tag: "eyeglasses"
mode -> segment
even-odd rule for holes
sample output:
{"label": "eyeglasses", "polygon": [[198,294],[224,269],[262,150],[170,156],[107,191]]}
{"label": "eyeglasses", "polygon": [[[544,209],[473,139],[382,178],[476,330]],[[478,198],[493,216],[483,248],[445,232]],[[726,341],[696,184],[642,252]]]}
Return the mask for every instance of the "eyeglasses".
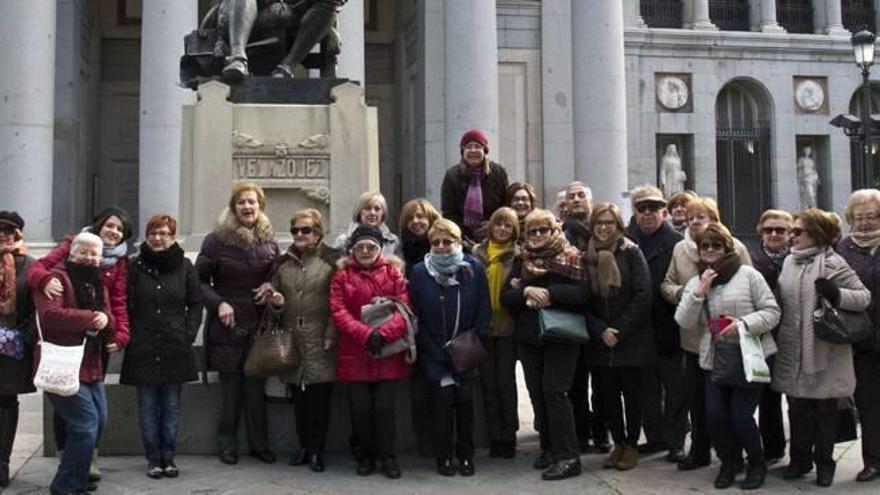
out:
{"label": "eyeglasses", "polygon": [[795,227],[790,230],[792,237],[798,237],[804,233],[805,231],[804,229],[797,227]]}
{"label": "eyeglasses", "polygon": [[297,235],[309,235],[313,233],[313,229],[314,228],[306,226],[308,227],[291,227],[290,231],[291,231],[292,235],[296,236]]}
{"label": "eyeglasses", "polygon": [[550,233],[552,229],[549,227],[544,226],[542,227],[538,227],[531,229],[528,230],[528,235],[533,236],[541,236],[546,235]]}
{"label": "eyeglasses", "polygon": [[616,221],[603,220],[601,220],[596,222],[596,227],[611,227],[616,225]]}
{"label": "eyeglasses", "polygon": [[172,235],[170,231],[149,231],[151,232],[147,232],[146,237],[157,237],[161,239],[164,239],[170,237]]}
{"label": "eyeglasses", "polygon": [[448,238],[442,238],[440,239],[434,239],[430,241],[431,247],[447,247],[451,246],[455,244],[456,240]]}
{"label": "eyeglasses", "polygon": [[661,210],[664,206],[658,203],[653,203],[647,202],[649,203],[641,203],[636,206],[637,213],[643,214],[649,212],[656,212]]}
{"label": "eyeglasses", "polygon": [[4,226],[0,227],[0,234],[7,235],[14,235],[16,231],[17,230],[13,227],[9,226]]}
{"label": "eyeglasses", "polygon": [[366,242],[362,243],[355,244],[351,249],[356,252],[369,253],[375,253],[380,249],[379,245],[371,242]]}
{"label": "eyeglasses", "polygon": [[763,227],[762,230],[763,234],[768,235],[774,234],[779,235],[783,235],[787,233],[789,229],[786,227]]}
{"label": "eyeglasses", "polygon": [[704,242],[700,244],[700,249],[704,251],[723,251],[724,247],[723,243],[719,242]]}

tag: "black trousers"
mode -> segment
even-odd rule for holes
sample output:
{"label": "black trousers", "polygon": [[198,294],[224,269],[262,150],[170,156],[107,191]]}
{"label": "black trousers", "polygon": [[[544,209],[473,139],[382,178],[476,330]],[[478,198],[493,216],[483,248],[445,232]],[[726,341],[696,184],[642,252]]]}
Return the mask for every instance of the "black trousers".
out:
{"label": "black trousers", "polygon": [[419,366],[414,366],[410,381],[411,413],[411,419],[413,431],[421,443],[423,439],[431,441],[432,436],[431,386],[431,384]]}
{"label": "black trousers", "polygon": [[[782,395],[772,390],[769,386],[762,387],[759,409],[759,426],[766,459],[782,459],[785,455],[786,440],[783,422]],[[774,365],[775,356],[771,356],[767,358],[768,367],[772,370]]]}
{"label": "black trousers", "polygon": [[572,344],[552,342],[544,342],[542,346],[518,345],[517,350],[523,367],[527,388],[541,427],[540,436],[541,450],[550,452],[554,460],[564,460],[578,457],[579,453],[573,409],[567,393],[572,386],[580,350],[579,346]]}
{"label": "black trousers", "polygon": [[788,397],[790,433],[790,458],[792,463],[801,466],[824,465],[835,465],[833,458],[833,450],[836,438],[838,417],[837,398],[825,399],[809,399]]}
{"label": "black trousers", "polygon": [[608,428],[616,445],[625,445],[636,446],[641,432],[641,423],[640,386],[643,367],[595,367],[593,371],[593,377],[598,386],[600,409],[600,416]]}
{"label": "black trousers", "polygon": [[472,460],[474,456],[474,442],[473,438],[474,422],[474,393],[473,378],[460,380],[458,384],[442,387],[439,382],[431,382],[431,401],[434,420],[433,431],[434,448],[438,459],[451,459],[454,451],[457,458]]}
{"label": "black trousers", "polygon": [[733,387],[714,384],[707,373],[705,381],[707,418],[711,435],[711,442],[723,464],[732,466],[740,455],[741,449],[744,448],[748,456],[749,465],[764,465],[765,459],[760,433],[754,418],[754,414],[761,397],[761,388]]}
{"label": "black trousers", "polygon": [[250,452],[261,452],[269,449],[266,405],[265,400],[265,379],[259,378],[246,377],[243,373],[221,372],[219,376],[222,398],[222,402],[218,432],[219,447],[222,451],[231,450],[237,452],[238,448],[237,437],[238,426],[243,408]]}
{"label": "black trousers", "polygon": [[306,385],[304,389],[300,387],[293,387],[293,401],[295,416],[295,424],[300,446],[309,453],[322,453],[325,447],[330,418],[333,382]]}
{"label": "black trousers", "polygon": [[573,384],[569,392],[569,396],[574,412],[577,436],[579,445],[586,446],[592,440],[594,444],[608,444],[608,430],[599,413],[599,399],[593,369],[587,360],[586,345],[581,345],[574,378]]}
{"label": "black trousers", "polygon": [[855,400],[858,411],[861,428],[862,456],[865,467],[871,466],[880,468],[880,353],[856,353],[854,357],[854,364],[857,383],[855,393]]}
{"label": "black trousers", "polygon": [[17,428],[19,415],[19,403],[15,394],[8,396],[0,396],[0,463],[5,464],[9,463]]}
{"label": "black trousers", "polygon": [[395,455],[396,433],[396,400],[398,380],[386,380],[377,382],[351,382],[348,387],[353,419],[354,433],[358,440],[364,456],[375,459],[382,459]]}
{"label": "black trousers", "polygon": [[479,372],[481,382],[484,405],[484,409],[489,439],[491,443],[501,442],[516,443],[516,433],[519,427],[517,389],[515,368],[517,359],[516,346],[512,338],[503,338],[490,338],[485,340],[487,355],[480,366]]}
{"label": "black trousers", "polygon": [[668,353],[658,353],[657,365],[644,367],[640,387],[643,428],[648,442],[666,442],[671,450],[683,448],[687,427],[687,418],[688,406],[685,382],[685,364],[683,352],[679,350]]}
{"label": "black trousers", "polygon": [[699,355],[685,351],[686,367],[686,378],[685,383],[688,400],[688,408],[691,419],[691,443],[689,455],[699,460],[710,460],[711,443],[706,413],[706,401],[705,382],[707,373],[699,366]]}

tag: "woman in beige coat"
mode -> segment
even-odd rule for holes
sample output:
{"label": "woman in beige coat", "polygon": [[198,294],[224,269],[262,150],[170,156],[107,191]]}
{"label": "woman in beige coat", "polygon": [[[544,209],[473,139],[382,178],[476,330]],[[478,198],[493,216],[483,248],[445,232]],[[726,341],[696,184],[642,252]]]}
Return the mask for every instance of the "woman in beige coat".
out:
{"label": "woman in beige coat", "polygon": [[790,427],[790,463],[783,474],[787,480],[802,477],[816,464],[818,486],[831,486],[836,465],[832,457],[836,434],[838,399],[851,396],[856,389],[851,345],[837,345],[818,339],[814,333],[812,315],[819,297],[823,297],[836,307],[851,311],[862,311],[869,305],[871,295],[857,275],[832,247],[841,235],[840,220],[835,214],[812,208],[796,214],[792,230],[792,252],[784,263],[778,286],[782,318],[777,338],[779,350],[773,371],[772,389],[787,395]]}

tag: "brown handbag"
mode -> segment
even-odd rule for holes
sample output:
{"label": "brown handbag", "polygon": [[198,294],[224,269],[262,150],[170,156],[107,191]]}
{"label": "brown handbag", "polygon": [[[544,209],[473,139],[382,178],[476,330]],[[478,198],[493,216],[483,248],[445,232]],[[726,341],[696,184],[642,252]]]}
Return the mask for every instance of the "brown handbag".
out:
{"label": "brown handbag", "polygon": [[460,374],[465,373],[477,367],[487,354],[480,338],[475,329],[470,329],[460,333],[458,332],[460,312],[460,291],[457,298],[456,320],[453,334],[451,339],[444,345],[444,349],[448,355],[450,359],[452,369],[455,373]]}
{"label": "brown handbag", "polygon": [[297,349],[294,331],[282,325],[280,315],[273,312],[270,308],[265,308],[259,326],[254,336],[244,364],[244,372],[245,376],[260,377],[273,376],[294,369],[300,365],[301,356]]}

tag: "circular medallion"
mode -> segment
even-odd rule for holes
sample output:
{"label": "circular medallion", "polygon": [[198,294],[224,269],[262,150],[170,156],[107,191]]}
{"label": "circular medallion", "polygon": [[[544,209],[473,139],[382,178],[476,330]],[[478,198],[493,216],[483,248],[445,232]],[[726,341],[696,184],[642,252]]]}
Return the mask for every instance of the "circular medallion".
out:
{"label": "circular medallion", "polygon": [[822,86],[814,80],[807,79],[799,82],[795,89],[795,98],[798,105],[802,110],[809,112],[815,112],[822,108],[825,96]]}
{"label": "circular medallion", "polygon": [[658,81],[657,86],[657,97],[661,105],[666,108],[672,110],[677,110],[682,108],[688,103],[689,97],[689,90],[687,84],[682,78],[674,76],[665,76]]}

